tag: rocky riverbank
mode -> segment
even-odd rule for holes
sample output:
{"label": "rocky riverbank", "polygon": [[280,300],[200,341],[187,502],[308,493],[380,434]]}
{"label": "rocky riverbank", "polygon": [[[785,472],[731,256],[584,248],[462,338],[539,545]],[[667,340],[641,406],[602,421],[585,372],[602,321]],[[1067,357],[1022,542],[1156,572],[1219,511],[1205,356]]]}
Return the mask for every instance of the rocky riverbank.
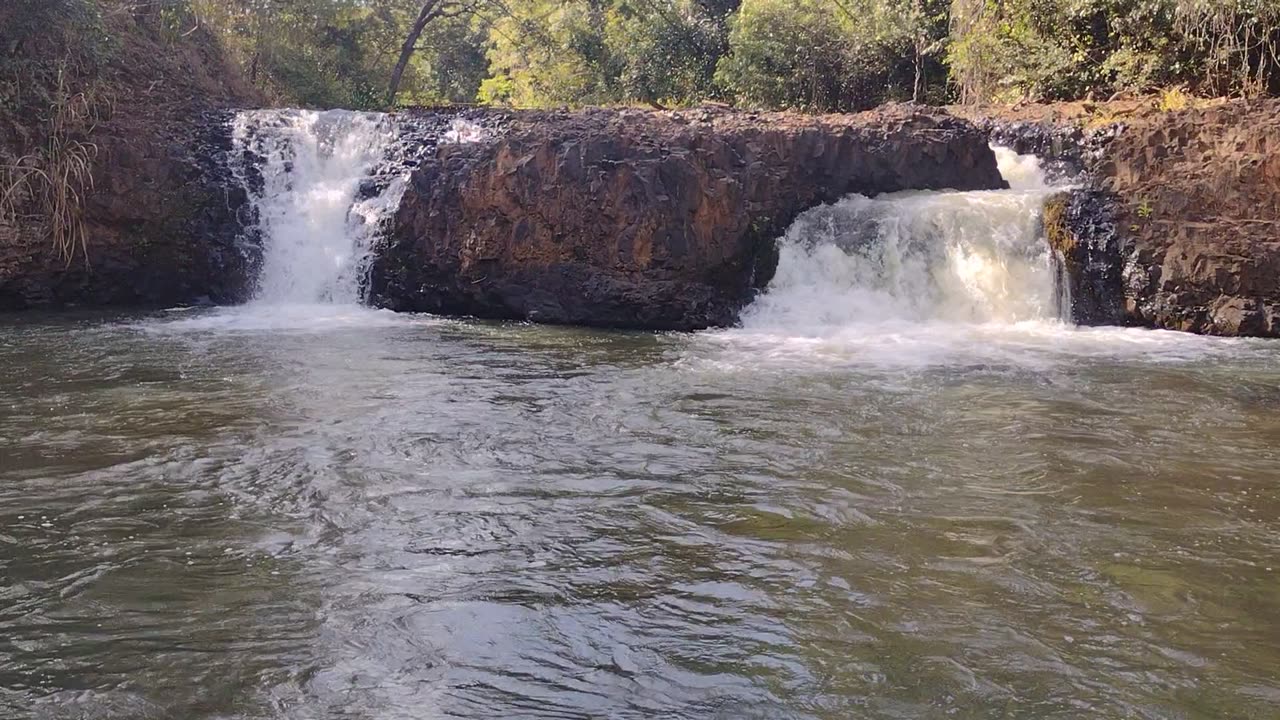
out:
{"label": "rocky riverbank", "polygon": [[[1280,101],[1221,102],[1168,112],[1147,101],[941,110],[896,106],[845,117],[741,112],[714,105],[683,111],[600,109],[569,112],[474,110],[462,115],[486,131],[469,142],[441,142],[458,113],[411,112],[400,116],[402,160],[418,167],[369,272],[368,298],[374,305],[403,310],[626,328],[687,329],[728,324],[774,273],[777,239],[801,211],[855,192],[871,195],[905,189],[981,189],[1001,186],[988,138],[1046,158],[1052,171],[1079,184],[1046,206],[1047,235],[1066,261],[1077,321],[1098,324],[1126,324],[1222,335],[1280,336]],[[199,32],[160,53],[162,39],[142,21],[123,16],[122,46],[98,78],[113,98],[93,127],[93,182],[83,205],[84,246],[69,259],[54,250],[48,225],[37,213],[0,214],[0,309],[79,305],[162,306],[245,301],[251,291],[259,259],[243,180],[232,176],[229,109],[259,102]],[[0,165],[19,165],[24,147],[40,140],[40,119],[0,111]]]}
{"label": "rocky riverbank", "polygon": [[962,111],[1003,141],[1056,162],[1063,172],[1076,172],[1082,187],[1051,203],[1048,214],[1050,236],[1068,258],[1078,319],[1088,322],[1115,322],[1207,334],[1280,337],[1280,100],[1219,102],[1175,111],[1161,110],[1152,100],[1107,104],[1078,103],[1007,110],[983,108]]}
{"label": "rocky riverbank", "polygon": [[894,106],[847,117],[744,113],[711,107],[685,111],[601,110],[509,113],[503,120],[504,132],[485,142],[445,146],[418,169],[397,215],[388,245],[376,256],[371,275],[371,300],[392,309],[613,327],[686,330],[734,322],[737,312],[772,276],[776,259],[775,241],[801,211],[852,193],[875,194],[906,189],[989,189],[1003,185],[984,135],[971,124],[941,112]]}

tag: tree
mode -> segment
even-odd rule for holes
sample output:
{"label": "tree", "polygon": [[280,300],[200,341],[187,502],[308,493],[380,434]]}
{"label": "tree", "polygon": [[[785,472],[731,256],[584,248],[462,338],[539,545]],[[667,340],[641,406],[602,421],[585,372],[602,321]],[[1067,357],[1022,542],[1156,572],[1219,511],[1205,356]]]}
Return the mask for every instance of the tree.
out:
{"label": "tree", "polygon": [[1222,94],[1262,95],[1280,90],[1276,85],[1280,80],[1280,9],[1279,0],[1177,0],[1175,14],[1177,26],[1197,55],[1203,58],[1203,79],[1211,92]]}
{"label": "tree", "polygon": [[484,16],[460,16],[440,19],[429,25],[418,42],[418,48],[402,81],[397,100],[398,104],[437,105],[475,102],[480,86],[489,75],[489,63],[486,55],[489,33]]}
{"label": "tree", "polygon": [[724,92],[751,105],[831,111],[862,110],[888,100],[923,99],[929,79],[935,76],[942,91],[945,72],[938,57],[943,44],[947,19],[945,3],[929,0],[744,0],[732,23],[728,53],[719,63],[716,78]]}
{"label": "tree", "polygon": [[422,5],[401,46],[398,59],[392,72],[388,92],[388,104],[394,106],[405,71],[414,53],[417,49],[417,44],[426,29],[433,21],[443,18],[453,18],[476,14],[481,8],[491,5],[497,5],[489,0],[426,0]]}
{"label": "tree", "polygon": [[945,69],[941,68],[938,59],[946,44],[949,20],[949,1],[943,0],[899,0],[899,7],[896,17],[900,19],[899,30],[909,41],[912,51],[913,67],[912,102],[925,101],[928,88],[927,83],[932,70],[945,77]]}
{"label": "tree", "polygon": [[490,77],[481,92],[485,100],[523,106],[602,104],[621,101],[622,97],[618,82],[621,67],[609,51],[604,32],[610,8],[603,2],[592,0],[526,0],[518,5],[513,4],[491,24],[489,56]]}
{"label": "tree", "polygon": [[[528,106],[628,103],[683,105],[713,98],[763,107],[853,111],[893,99],[945,104],[957,96],[965,102],[1072,99],[1120,91],[1151,92],[1177,86],[1201,94],[1280,95],[1280,0],[0,0],[0,20],[9,6],[129,12],[176,35],[201,25],[214,29],[254,83],[278,104],[379,109],[397,103],[497,102]],[[23,32],[8,32],[9,46],[21,45]],[[16,52],[0,43],[0,54]]]}
{"label": "tree", "polygon": [[698,3],[686,0],[663,3],[650,0],[622,0],[610,12],[605,34],[605,46],[613,67],[617,73],[616,84],[622,100],[659,104],[689,104],[702,99],[712,91],[716,64],[727,48],[727,29],[724,16],[717,16]]}

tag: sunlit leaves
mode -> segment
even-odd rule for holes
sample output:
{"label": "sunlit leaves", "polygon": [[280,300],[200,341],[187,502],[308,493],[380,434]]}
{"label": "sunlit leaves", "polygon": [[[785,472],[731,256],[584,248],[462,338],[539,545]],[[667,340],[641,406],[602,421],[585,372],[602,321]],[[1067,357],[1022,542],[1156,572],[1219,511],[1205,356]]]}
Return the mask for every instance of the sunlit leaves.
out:
{"label": "sunlit leaves", "polygon": [[[630,103],[681,105],[714,98],[745,105],[826,110],[855,110],[887,100],[996,101],[1067,99],[1125,91],[1150,92],[1176,86],[1203,93],[1259,94],[1280,92],[1280,0],[445,0],[458,11],[432,21],[415,43],[396,98],[400,104],[478,102],[531,106]],[[387,84],[406,36],[424,0],[159,0],[186,29],[194,19],[216,30],[256,84],[283,103],[384,108]]]}

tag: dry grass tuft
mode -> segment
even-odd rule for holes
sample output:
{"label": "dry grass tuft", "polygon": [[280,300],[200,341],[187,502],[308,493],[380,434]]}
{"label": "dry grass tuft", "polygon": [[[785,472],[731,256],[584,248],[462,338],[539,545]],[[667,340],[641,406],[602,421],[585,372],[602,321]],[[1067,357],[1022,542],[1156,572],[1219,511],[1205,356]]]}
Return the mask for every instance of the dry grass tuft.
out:
{"label": "dry grass tuft", "polygon": [[93,189],[93,163],[99,152],[97,145],[88,140],[109,103],[90,92],[71,92],[67,85],[65,67],[59,73],[51,105],[44,146],[7,165],[0,165],[0,221],[16,224],[19,219],[40,220],[46,224],[54,252],[69,267],[78,252],[88,262],[87,234],[83,218],[86,197]]}
{"label": "dry grass tuft", "polygon": [[1163,112],[1174,112],[1186,109],[1194,105],[1194,100],[1182,87],[1170,87],[1161,92],[1159,99],[1159,109]]}

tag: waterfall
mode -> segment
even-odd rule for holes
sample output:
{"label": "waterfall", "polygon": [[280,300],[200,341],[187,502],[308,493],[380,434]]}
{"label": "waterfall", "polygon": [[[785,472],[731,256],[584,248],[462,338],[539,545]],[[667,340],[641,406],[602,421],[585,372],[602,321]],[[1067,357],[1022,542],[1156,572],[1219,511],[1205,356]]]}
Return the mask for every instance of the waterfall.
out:
{"label": "waterfall", "polygon": [[803,213],[780,240],[777,272],[766,292],[743,312],[742,323],[745,329],[820,336],[859,326],[911,323],[1013,323],[1032,320],[1058,320],[1066,310],[1057,263],[1042,233],[1043,200],[1054,191],[1045,181],[1036,159],[996,148],[1000,169],[1012,189],[974,192],[903,192],[869,198],[857,195]]}
{"label": "waterfall", "polygon": [[314,304],[351,305],[359,302],[372,246],[383,221],[395,210],[405,186],[405,172],[386,168],[386,160],[396,138],[396,127],[388,115],[347,111],[259,110],[238,113],[233,123],[234,164],[252,199],[262,243],[262,263],[254,304]]}

